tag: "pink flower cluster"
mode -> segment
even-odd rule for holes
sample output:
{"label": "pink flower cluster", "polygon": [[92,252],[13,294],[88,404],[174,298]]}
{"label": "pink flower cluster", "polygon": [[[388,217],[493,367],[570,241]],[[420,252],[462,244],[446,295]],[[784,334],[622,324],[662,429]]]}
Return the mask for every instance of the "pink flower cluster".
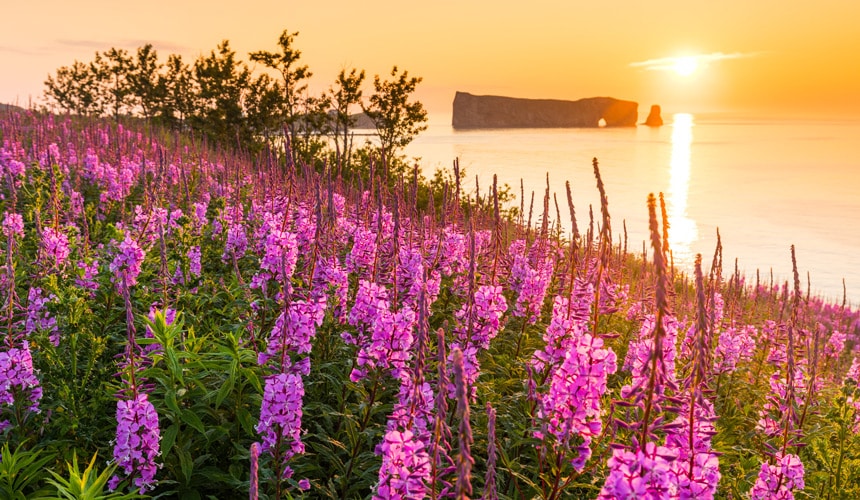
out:
{"label": "pink flower cluster", "polygon": [[441,276],[438,270],[431,271],[425,282],[424,276],[425,272],[424,259],[418,247],[402,247],[399,251],[399,258],[397,264],[397,288],[401,302],[417,310],[418,305],[418,297],[425,284],[427,288],[425,298],[428,304],[435,302],[440,290]]}
{"label": "pink flower cluster", "polygon": [[348,323],[359,331],[357,336],[345,331],[341,335],[346,343],[355,345],[364,343],[367,333],[372,327],[381,311],[389,309],[388,293],[384,286],[365,280],[361,280],[348,317]]}
{"label": "pink flower cluster", "polygon": [[289,288],[289,282],[294,272],[298,256],[298,251],[296,238],[295,234],[289,232],[276,229],[272,229],[265,240],[264,254],[260,262],[261,274],[268,279],[274,279],[283,284]]}
{"label": "pink flower cluster", "polygon": [[683,400],[683,412],[672,423],[666,437],[666,447],[678,451],[678,459],[672,463],[672,469],[676,478],[678,495],[679,500],[695,499],[701,500],[714,498],[721,476],[719,469],[719,456],[712,448],[711,439],[716,433],[714,425],[717,419],[713,406],[708,400],[704,399],[694,405],[694,416],[691,434],[688,402]]}
{"label": "pink flower cluster", "polygon": [[[147,394],[140,393],[130,400],[121,400],[117,402],[117,421],[116,440],[113,452],[114,459],[126,476],[133,479],[133,485],[144,491],[153,488],[155,484],[155,475],[159,467],[156,462],[160,447],[160,436],[158,416],[152,403],[148,401]],[[115,490],[122,479],[116,474],[109,482],[110,489]]]}
{"label": "pink flower cluster", "polygon": [[32,287],[28,293],[28,297],[27,314],[24,325],[24,331],[27,336],[37,332],[44,332],[48,334],[50,340],[55,347],[59,344],[59,331],[56,318],[51,315],[46,306],[57,298],[54,294],[44,295],[40,287]]}
{"label": "pink flower cluster", "polygon": [[353,236],[353,246],[346,258],[346,268],[349,273],[358,273],[362,276],[369,276],[369,272],[372,268],[376,257],[377,247],[376,243],[377,235],[370,230],[360,226],[355,229]]}
{"label": "pink flower cluster", "polygon": [[[20,347],[15,347],[0,351],[0,415],[2,415],[3,405],[14,405],[16,393],[22,395],[26,398],[26,404],[30,404],[27,411],[39,413],[39,403],[42,397],[42,389],[34,371],[32,358],[28,342],[24,341]],[[0,420],[0,431],[9,425],[7,421]]]}
{"label": "pink flower cluster", "polygon": [[671,465],[677,458],[677,451],[648,442],[643,449],[638,447],[633,451],[616,448],[607,463],[609,470],[598,499],[603,500],[614,500],[618,499],[633,500],[669,500],[675,483]]}
{"label": "pink flower cluster", "polygon": [[245,230],[240,221],[240,222],[230,225],[227,231],[227,238],[224,251],[222,255],[222,261],[227,262],[234,258],[239,259],[245,255],[248,243],[247,237]]}
{"label": "pink flower cluster", "polygon": [[539,318],[548,286],[552,276],[554,265],[553,259],[549,257],[539,259],[534,265],[530,263],[528,257],[521,252],[525,245],[521,239],[510,245],[509,252],[512,260],[511,275],[511,288],[517,296],[517,300],[513,313],[515,317],[523,317],[530,323],[535,323]]}
{"label": "pink flower cluster", "polygon": [[22,215],[12,212],[5,212],[2,224],[2,230],[5,237],[22,237],[24,234],[24,227]]}
{"label": "pink flower cluster", "polygon": [[560,365],[553,367],[549,380],[549,389],[547,393],[538,395],[539,403],[538,417],[546,420],[547,431],[555,437],[557,445],[564,449],[569,447],[574,437],[583,439],[577,446],[577,454],[571,462],[576,471],[582,471],[591,454],[590,448],[592,440],[602,432],[602,414],[601,401],[607,390],[607,377],[617,370],[616,355],[611,349],[604,347],[602,339],[593,337],[587,332],[572,339],[564,358]]}
{"label": "pink flower cluster", "polygon": [[501,318],[507,310],[507,303],[502,291],[502,287],[497,285],[481,285],[474,294],[473,302],[469,311],[469,304],[464,304],[460,310],[454,314],[459,323],[455,330],[457,337],[463,342],[470,342],[481,349],[488,350],[490,341],[497,335],[501,328]]}
{"label": "pink flower cluster", "polygon": [[360,345],[356,366],[350,375],[350,379],[355,382],[366,377],[369,369],[378,368],[389,368],[394,378],[400,378],[412,356],[411,350],[414,339],[413,332],[416,320],[416,315],[408,305],[396,312],[391,312],[388,308],[380,309],[371,326],[370,342]]}
{"label": "pink flower cluster", "polygon": [[[294,455],[304,453],[304,445],[301,440],[301,425],[304,390],[303,380],[301,374],[293,373],[279,373],[266,378],[259,422],[254,429],[262,436],[261,451],[272,453],[277,450],[282,454],[280,458],[283,463]],[[284,477],[289,477],[292,473],[291,467],[284,467]]]}
{"label": "pink flower cluster", "polygon": [[334,316],[343,324],[346,320],[346,316],[349,284],[347,272],[340,264],[336,257],[319,259],[314,267],[313,286],[312,295],[316,297],[327,297],[327,293],[331,288],[332,294],[332,311]]}
{"label": "pink flower cluster", "polygon": [[[793,384],[794,401],[789,401],[787,378],[779,372],[775,372],[771,377],[770,382],[771,392],[759,414],[759,419],[756,426],[757,430],[764,432],[768,436],[774,436],[782,432],[782,419],[787,418],[791,415],[796,416],[789,406],[801,407],[804,403],[804,398],[806,394],[807,382],[805,370],[803,364],[798,364],[795,368]],[[788,425],[794,425],[793,421]]]}
{"label": "pink flower cluster", "polygon": [[[286,312],[282,312],[278,317],[275,324],[270,333],[266,350],[258,355],[258,362],[261,366],[273,358],[278,371],[286,371],[292,366],[289,353],[304,354],[309,353],[311,349],[311,339],[315,336],[317,327],[321,324],[324,317],[325,307],[325,300],[321,298],[316,300],[306,301],[300,300],[290,303]],[[295,366],[304,367],[305,363],[301,363]],[[308,374],[304,368],[300,368],[303,373]]]}
{"label": "pink flower cluster", "polygon": [[385,434],[384,441],[377,446],[376,453],[382,456],[382,464],[379,471],[379,480],[373,496],[373,500],[403,500],[419,498],[423,498],[427,495],[426,481],[431,472],[430,459],[423,442],[415,437],[410,430],[390,430]]}
{"label": "pink flower cluster", "polygon": [[754,353],[756,348],[755,337],[757,337],[757,331],[755,326],[749,325],[740,328],[730,327],[721,332],[718,340],[718,344],[715,351],[714,370],[716,374],[729,373],[735,371],[738,363],[750,360]]}
{"label": "pink flower cluster", "polygon": [[113,273],[111,280],[119,289],[123,286],[129,287],[134,286],[141,271],[141,265],[145,257],[145,253],[134,239],[130,235],[126,235],[124,241],[119,244],[114,258],[109,266],[109,270]]}
{"label": "pink flower cluster", "polygon": [[[476,383],[480,370],[480,363],[478,359],[478,353],[489,348],[490,341],[496,336],[501,328],[501,319],[508,308],[501,286],[487,285],[481,285],[475,293],[470,304],[464,304],[460,310],[454,314],[458,323],[454,330],[458,340],[451,345],[452,351],[447,362],[453,363],[453,348],[461,349],[463,357],[464,376],[470,391],[470,398],[474,399],[476,392]],[[455,386],[450,380],[447,389],[449,397],[453,398],[455,393]],[[469,333],[471,328],[471,337]]]}
{"label": "pink flower cluster", "polygon": [[777,463],[773,465],[767,463],[763,463],[756,482],[750,492],[750,500],[794,500],[793,490],[801,490],[805,487],[803,463],[797,455],[786,454],[777,457]]}
{"label": "pink flower cluster", "polygon": [[584,334],[590,332],[590,311],[594,296],[594,287],[589,283],[577,280],[570,299],[558,296],[554,299],[551,320],[543,336],[545,343],[544,349],[535,351],[531,364],[539,371],[554,367],[562,362],[570,349],[576,344],[576,340]]}
{"label": "pink flower cluster", "polygon": [[[632,377],[631,384],[623,386],[621,390],[621,397],[626,398],[636,391],[644,389],[650,374],[651,365],[650,361],[654,353],[654,346],[653,333],[655,329],[655,315],[647,315],[643,321],[639,334],[639,340],[631,343],[622,369],[631,371]],[[663,323],[665,335],[662,341],[662,362],[657,368],[660,372],[656,380],[657,384],[654,388],[658,397],[664,393],[665,384],[676,384],[675,367],[677,333],[681,324],[672,316],[665,316]]]}
{"label": "pink flower cluster", "polygon": [[192,246],[187,253],[187,256],[189,260],[189,271],[192,277],[200,277],[202,272],[201,257],[201,251],[200,246]]}
{"label": "pink flower cluster", "polygon": [[15,178],[24,174],[26,170],[25,164],[13,158],[17,156],[23,156],[23,151],[14,151],[17,149],[14,145],[4,144],[4,147],[0,148],[0,176],[5,178],[7,175]]}
{"label": "pink flower cluster", "polygon": [[466,236],[460,232],[453,226],[447,226],[442,233],[442,237],[441,246],[439,250],[439,268],[442,273],[449,276],[457,272],[461,272],[464,268],[465,263],[468,263],[468,257],[466,257]]}
{"label": "pink flower cluster", "polygon": [[89,263],[81,259],[78,263],[78,276],[75,280],[75,285],[85,290],[89,290],[90,292],[94,292],[99,289],[99,284],[96,280],[99,270],[98,268],[99,264],[98,260],[94,260]]}
{"label": "pink flower cluster", "polygon": [[854,382],[860,384],[860,356],[854,358],[850,367],[846,375],[846,379],[850,379],[856,381]]}
{"label": "pink flower cluster", "polygon": [[60,231],[51,227],[47,227],[42,230],[41,242],[42,254],[47,261],[53,266],[62,267],[65,263],[70,253],[68,236]]}
{"label": "pink flower cluster", "polygon": [[847,334],[834,330],[824,347],[824,356],[837,359],[844,349],[847,338]]}

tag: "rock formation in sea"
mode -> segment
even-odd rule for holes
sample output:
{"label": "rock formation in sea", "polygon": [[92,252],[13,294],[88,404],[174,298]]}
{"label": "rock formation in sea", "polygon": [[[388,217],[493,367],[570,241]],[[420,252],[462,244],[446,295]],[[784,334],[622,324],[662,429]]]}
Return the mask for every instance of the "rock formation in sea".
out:
{"label": "rock formation in sea", "polygon": [[574,101],[549,99],[530,99],[495,96],[478,96],[463,92],[456,92],[453,104],[453,115],[452,124],[455,129],[484,128],[527,128],[550,127],[599,127],[602,119],[607,127],[636,126],[638,117],[638,103],[607,97],[599,97],[587,98]]}
{"label": "rock formation in sea", "polygon": [[645,121],[645,125],[653,127],[662,126],[664,122],[661,116],[661,107],[658,105],[652,105],[648,116]]}

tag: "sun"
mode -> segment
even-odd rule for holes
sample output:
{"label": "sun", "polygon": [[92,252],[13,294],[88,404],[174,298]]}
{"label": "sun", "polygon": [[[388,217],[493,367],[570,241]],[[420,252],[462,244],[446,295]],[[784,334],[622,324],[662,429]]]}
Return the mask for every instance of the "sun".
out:
{"label": "sun", "polygon": [[682,76],[689,76],[695,72],[698,68],[699,64],[695,56],[676,57],[672,69],[678,74]]}

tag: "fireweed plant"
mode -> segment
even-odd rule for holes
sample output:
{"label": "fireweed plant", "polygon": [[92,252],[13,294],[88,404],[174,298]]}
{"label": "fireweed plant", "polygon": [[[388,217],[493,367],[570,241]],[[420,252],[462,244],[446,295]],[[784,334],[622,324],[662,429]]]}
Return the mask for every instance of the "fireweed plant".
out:
{"label": "fireweed plant", "polygon": [[724,272],[720,237],[709,270],[699,257],[690,276],[673,264],[665,206],[653,195],[647,201],[651,237],[643,253],[629,254],[627,237],[613,239],[609,202],[597,160],[592,164],[601,205],[578,222],[574,188],[566,186],[571,233],[563,234],[557,197],[547,188],[538,207],[522,191],[518,210],[501,206],[498,187],[467,189],[460,169],[433,182],[390,178],[385,164],[369,157],[364,177],[346,178],[335,164],[322,170],[286,161],[286,150],[249,154],[209,148],[196,138],[54,116],[7,112],[0,116],[0,299],[0,435],[10,451],[0,458],[0,485],[25,497],[52,489],[46,474],[15,480],[25,457],[63,477],[79,456],[109,457],[107,485],[116,493],[171,498],[546,498],[708,499],[713,498],[854,498],[860,496],[859,312],[843,297],[840,303],[802,292],[797,271],[794,285]]}

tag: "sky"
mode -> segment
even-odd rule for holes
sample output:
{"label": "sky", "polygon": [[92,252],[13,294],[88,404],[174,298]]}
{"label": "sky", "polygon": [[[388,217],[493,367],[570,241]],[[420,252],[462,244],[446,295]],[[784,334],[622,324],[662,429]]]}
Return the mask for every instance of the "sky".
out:
{"label": "sky", "polygon": [[479,1],[329,0],[325,2],[246,0],[242,2],[183,0],[141,2],[33,0],[26,2],[6,2],[0,36],[0,101],[25,105],[43,102],[44,80],[59,67],[92,60],[94,52],[116,47],[132,50],[151,42],[165,61],[169,53],[180,53],[187,62],[208,53],[226,38],[242,60],[253,50],[274,50],[281,31],[300,32],[295,43],[313,74],[309,87],[315,94],[329,87],[341,69],[364,68],[369,76],[366,94],[375,73],[386,77],[394,65],[424,79],[416,94],[432,114],[450,113],[455,91],[520,97],[570,99],[605,95],[639,102],[643,117],[651,104],[659,104],[668,112],[728,111],[766,116],[860,118],[860,3],[855,0],[773,0],[705,2],[692,0],[608,1],[551,0],[513,1]]}

